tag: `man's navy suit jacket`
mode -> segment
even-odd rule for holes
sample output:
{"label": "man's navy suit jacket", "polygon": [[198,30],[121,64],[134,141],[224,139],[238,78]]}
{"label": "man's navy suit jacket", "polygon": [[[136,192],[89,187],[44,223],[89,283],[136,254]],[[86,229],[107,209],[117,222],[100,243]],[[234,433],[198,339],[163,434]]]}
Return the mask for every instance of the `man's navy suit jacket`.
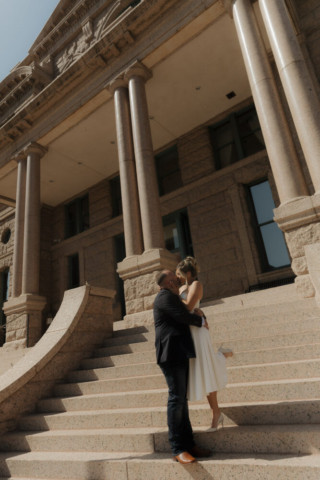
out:
{"label": "man's navy suit jacket", "polygon": [[155,342],[157,363],[173,362],[196,357],[194,346],[190,330],[189,325],[193,325],[198,327],[202,327],[202,317],[188,312],[185,306],[178,295],[174,294],[169,290],[163,289],[158,294],[154,302]]}

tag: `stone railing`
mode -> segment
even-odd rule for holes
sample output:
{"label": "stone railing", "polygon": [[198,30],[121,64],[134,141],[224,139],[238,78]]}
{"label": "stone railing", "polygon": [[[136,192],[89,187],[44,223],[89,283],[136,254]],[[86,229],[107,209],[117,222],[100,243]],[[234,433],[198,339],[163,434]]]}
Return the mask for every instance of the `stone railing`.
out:
{"label": "stone railing", "polygon": [[90,356],[94,348],[100,345],[104,339],[112,336],[113,328],[113,315],[112,302],[116,292],[87,285],[66,292],[61,306],[49,329],[33,349],[9,370],[0,377],[0,433],[14,429],[21,414],[33,411],[38,400],[51,394],[53,385],[64,378],[68,372],[79,367],[81,360]]}

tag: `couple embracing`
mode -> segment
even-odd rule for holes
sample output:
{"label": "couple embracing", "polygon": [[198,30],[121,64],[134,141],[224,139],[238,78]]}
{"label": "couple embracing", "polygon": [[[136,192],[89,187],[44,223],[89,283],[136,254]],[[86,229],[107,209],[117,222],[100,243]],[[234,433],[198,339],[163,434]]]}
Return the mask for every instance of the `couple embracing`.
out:
{"label": "couple embracing", "polygon": [[211,431],[215,431],[223,420],[223,416],[220,412],[217,400],[217,391],[225,388],[227,381],[226,358],[232,355],[232,351],[221,349],[216,354],[212,345],[206,317],[198,307],[203,294],[202,284],[197,279],[199,268],[196,261],[193,257],[188,257],[177,265],[176,273],[166,270],[158,274],[157,281],[160,290],[154,303],[155,339],[157,361],[166,379],[169,391],[167,413],[168,417],[169,439],[174,460],[184,464],[193,463],[199,457],[208,457],[212,453],[208,450],[202,449],[195,445],[188,410],[188,401],[198,401],[206,397],[212,410],[212,418]]}

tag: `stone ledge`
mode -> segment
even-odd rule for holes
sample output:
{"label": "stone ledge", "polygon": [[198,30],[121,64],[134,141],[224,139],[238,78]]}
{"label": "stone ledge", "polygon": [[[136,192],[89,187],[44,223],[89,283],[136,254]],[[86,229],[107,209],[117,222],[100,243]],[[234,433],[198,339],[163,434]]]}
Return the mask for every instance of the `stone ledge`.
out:
{"label": "stone ledge", "polygon": [[122,279],[124,280],[132,278],[156,271],[166,269],[175,270],[177,263],[177,258],[166,249],[154,249],[152,250],[146,251],[141,255],[134,256],[126,258],[123,262],[119,263],[117,271]]}

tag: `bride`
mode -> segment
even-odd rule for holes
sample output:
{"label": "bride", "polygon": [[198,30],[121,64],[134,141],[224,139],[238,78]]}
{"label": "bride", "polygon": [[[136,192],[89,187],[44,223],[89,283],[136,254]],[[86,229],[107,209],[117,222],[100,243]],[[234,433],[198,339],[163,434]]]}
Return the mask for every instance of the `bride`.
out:
{"label": "bride", "polygon": [[[215,353],[212,344],[210,334],[207,328],[199,328],[190,326],[191,333],[193,340],[196,353],[196,357],[189,360],[188,401],[197,401],[202,400],[206,395],[212,412],[212,421],[211,428],[216,431],[220,423],[223,425],[224,417],[220,411],[217,399],[217,391],[221,390],[226,387],[227,379],[226,358],[233,356],[232,350],[219,349],[218,353]],[[196,279],[200,269],[196,261],[193,257],[188,257],[179,263],[176,270],[176,274],[182,285],[180,289],[180,295],[188,310],[191,312],[196,308],[198,308],[203,295],[203,285]]]}

